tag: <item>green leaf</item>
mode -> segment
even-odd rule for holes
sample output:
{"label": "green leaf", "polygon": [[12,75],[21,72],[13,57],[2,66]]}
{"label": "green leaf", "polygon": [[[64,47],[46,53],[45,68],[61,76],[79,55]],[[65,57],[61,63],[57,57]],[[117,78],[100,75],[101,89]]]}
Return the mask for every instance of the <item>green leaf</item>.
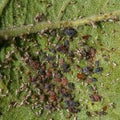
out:
{"label": "green leaf", "polygon": [[[77,37],[70,43],[72,49],[76,49],[78,43],[82,36],[87,34],[91,36],[89,42],[90,45],[96,48],[97,53],[94,60],[100,60],[100,64],[103,68],[103,72],[101,74],[93,75],[93,76],[98,78],[98,82],[95,84],[98,88],[99,93],[103,96],[103,101],[92,106],[89,97],[89,90],[87,93],[87,87],[83,86],[75,79],[77,70],[76,71],[73,65],[73,76],[66,75],[69,79],[69,80],[74,82],[76,87],[75,92],[78,100],[82,99],[81,105],[87,105],[89,110],[94,111],[101,108],[106,105],[108,106],[107,115],[101,116],[87,117],[85,108],[80,110],[82,111],[76,114],[78,120],[99,120],[100,118],[103,120],[120,120],[120,87],[120,80],[119,76],[120,68],[120,32],[120,21],[118,20],[116,15],[120,16],[120,9],[119,11],[120,1],[118,0],[75,0],[34,0],[0,0],[0,37],[3,36],[7,29],[7,35],[14,37],[26,33],[28,27],[25,26],[32,24],[34,26],[31,30],[31,26],[29,33],[35,33],[39,31],[39,30],[43,30],[47,27],[52,28],[59,28],[61,24],[66,27],[69,26],[77,28],[78,33]],[[22,54],[28,50],[33,57],[41,48],[46,50],[47,44],[47,38],[45,37],[31,34],[27,36],[28,41],[23,37],[18,37],[15,39],[10,37],[7,41],[3,40],[3,38],[0,39],[0,65],[3,65],[0,68],[0,72],[3,76],[0,79],[0,89],[5,89],[5,91],[9,90],[7,97],[0,97],[0,108],[2,108],[3,114],[0,118],[2,120],[22,120],[20,119],[29,120],[33,119],[36,120],[40,119],[44,120],[52,118],[56,120],[64,120],[66,119],[64,110],[54,112],[49,115],[45,113],[39,117],[33,114],[32,110],[28,107],[22,107],[24,106],[14,108],[7,111],[8,103],[12,100],[18,100],[18,97],[16,95],[16,89],[21,86],[21,84],[27,81],[27,76],[26,71],[30,70],[29,66],[26,66],[22,60]],[[112,17],[112,19],[107,20],[102,17],[101,22],[97,22],[98,15],[103,16],[99,13],[109,14],[107,13],[116,13]],[[40,23],[35,23],[34,19],[37,14],[45,15],[45,19],[42,19]],[[114,109],[109,106],[113,103],[115,103],[115,107]],[[26,51],[20,51],[20,48],[22,48]],[[53,37],[52,39],[54,42],[56,38]],[[92,21],[88,19],[89,17],[93,20]],[[87,26],[86,23],[91,23]],[[61,23],[65,20],[64,24]],[[85,64],[83,61],[83,66]],[[67,24],[65,24],[67,20]],[[10,55],[10,57],[6,57]],[[108,61],[105,60],[108,59]]]}

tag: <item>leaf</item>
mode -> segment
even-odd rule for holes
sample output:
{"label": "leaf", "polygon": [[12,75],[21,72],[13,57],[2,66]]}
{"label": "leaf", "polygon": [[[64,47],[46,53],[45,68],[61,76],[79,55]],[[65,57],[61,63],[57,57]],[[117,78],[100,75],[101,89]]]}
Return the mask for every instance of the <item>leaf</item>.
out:
{"label": "leaf", "polygon": [[[112,19],[105,22],[101,22],[92,27],[91,25],[89,26],[84,25],[79,27],[78,26],[74,27],[78,30],[78,35],[71,43],[71,48],[75,49],[78,43],[82,36],[87,34],[91,36],[89,44],[97,49],[97,53],[95,59],[100,60],[100,64],[103,68],[103,72],[93,76],[98,78],[98,82],[96,84],[98,87],[99,94],[103,96],[103,101],[99,104],[96,103],[93,107],[89,101],[88,93],[86,93],[86,87],[81,85],[81,83],[76,82],[75,75],[77,71],[73,66],[74,73],[73,78],[70,76],[66,76],[75,83],[77,99],[83,99],[82,105],[87,104],[89,109],[89,110],[93,111],[97,109],[101,109],[104,105],[108,105],[107,115],[103,116],[98,116],[87,118],[85,109],[81,109],[81,112],[76,115],[78,119],[85,120],[90,119],[88,120],[93,120],[93,119],[97,120],[101,117],[102,120],[119,120],[120,116],[119,114],[120,108],[120,101],[119,103],[120,95],[120,82],[119,78],[120,66],[120,41],[120,21],[117,21],[117,17],[114,17],[114,20]],[[120,3],[119,0],[88,0],[77,0],[73,1],[65,0],[19,0],[3,1],[7,4],[3,4],[1,0],[0,3],[0,18],[0,29],[2,30],[8,28],[10,28],[14,26],[19,28],[20,26],[32,24],[35,25],[34,17],[38,14],[43,14],[47,17],[45,19],[41,20],[40,24],[47,21],[56,22],[60,23],[61,21],[76,20],[81,20],[81,18],[89,17],[90,15],[93,19],[94,15],[98,15],[102,12],[103,13],[107,13],[119,10]],[[33,34],[28,36],[30,41],[27,41],[22,38],[16,38],[15,40],[10,38],[10,43],[7,44],[3,42],[0,47],[0,63],[2,66],[6,66],[6,68],[0,68],[0,73],[3,74],[2,81],[0,83],[2,86],[6,85],[5,89],[9,89],[8,96],[0,99],[1,103],[0,107],[2,107],[3,113],[1,117],[2,120],[19,120],[23,119],[28,120],[32,119],[36,120],[40,118],[35,116],[31,110],[26,107],[14,108],[7,112],[8,103],[12,100],[16,100],[18,99],[16,95],[15,91],[22,83],[26,82],[27,76],[25,72],[29,70],[29,66],[25,67],[25,66],[22,60],[22,54],[28,50],[33,57],[40,48],[45,49],[47,45],[47,38],[43,37],[39,37]],[[61,119],[65,120],[65,111],[60,110],[62,111],[58,112],[54,112],[49,115],[44,114],[40,116],[41,120],[52,118],[56,120],[60,120]],[[115,102],[115,107],[113,110],[109,105]],[[26,49],[24,52],[20,52],[20,47]],[[6,56],[10,54],[11,57],[7,58]],[[54,41],[54,37],[49,39]],[[22,74],[18,71],[22,69]],[[22,29],[20,33],[24,30]],[[12,83],[9,81],[12,80]],[[0,84],[0,88],[2,88]],[[108,61],[105,60],[108,59]]]}

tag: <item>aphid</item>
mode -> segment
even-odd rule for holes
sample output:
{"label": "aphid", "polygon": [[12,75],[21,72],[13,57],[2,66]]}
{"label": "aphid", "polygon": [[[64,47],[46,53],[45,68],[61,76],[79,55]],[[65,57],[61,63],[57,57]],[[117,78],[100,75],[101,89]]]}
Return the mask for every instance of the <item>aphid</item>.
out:
{"label": "aphid", "polygon": [[68,57],[73,58],[75,56],[73,52],[74,51],[69,50],[71,51],[68,51]]}
{"label": "aphid", "polygon": [[85,49],[82,49],[80,54],[82,55],[82,56],[85,60],[88,59],[88,54]]}
{"label": "aphid", "polygon": [[97,67],[99,67],[99,61],[98,60],[94,62],[94,66]]}
{"label": "aphid", "polygon": [[49,51],[53,53],[57,53],[56,52],[55,48],[51,47],[50,49],[49,47]]}
{"label": "aphid", "polygon": [[68,27],[70,28],[65,28],[64,30],[64,34],[69,37],[72,37],[76,35],[77,33],[77,31],[73,28]]}
{"label": "aphid", "polygon": [[40,102],[43,102],[41,103],[45,102],[45,96],[44,95],[40,95]]}
{"label": "aphid", "polygon": [[58,52],[65,53],[63,54],[67,53],[67,52],[69,48],[70,47],[60,44],[56,46],[56,49]]}
{"label": "aphid", "polygon": [[103,69],[102,67],[98,67],[93,70],[94,73],[98,73],[104,70]]}
{"label": "aphid", "polygon": [[90,78],[88,79],[92,82],[96,82],[98,80],[95,78]]}
{"label": "aphid", "polygon": [[49,100],[50,102],[54,102],[56,99],[56,97],[54,93],[53,95],[51,95],[49,96]]}
{"label": "aphid", "polygon": [[95,86],[89,86],[89,90],[92,91],[96,91],[97,90]]}
{"label": "aphid", "polygon": [[69,72],[70,70],[70,65],[66,63],[63,63],[61,66],[62,71],[65,72]]}
{"label": "aphid", "polygon": [[66,78],[62,78],[61,80],[61,84],[65,85],[63,86],[67,85],[68,81]]}
{"label": "aphid", "polygon": [[51,78],[52,76],[52,72],[49,70],[47,70],[46,73],[46,78]]}
{"label": "aphid", "polygon": [[47,55],[47,60],[49,61],[53,61],[55,58],[55,56],[51,55]]}
{"label": "aphid", "polygon": [[94,111],[95,114],[101,116],[101,115],[105,115],[108,114],[104,111]]}
{"label": "aphid", "polygon": [[54,77],[59,79],[64,75],[62,75],[61,71],[56,71],[56,72],[54,76]]}
{"label": "aphid", "polygon": [[91,113],[91,112],[87,111],[86,114],[89,118],[90,117],[92,116]]}
{"label": "aphid", "polygon": [[87,75],[89,75],[91,72],[92,71],[91,67],[84,67],[82,70],[83,73]]}
{"label": "aphid", "polygon": [[69,40],[64,40],[64,46],[65,46],[69,47]]}
{"label": "aphid", "polygon": [[82,38],[83,40],[87,41],[90,36],[91,35],[83,35]]}
{"label": "aphid", "polygon": [[83,79],[84,78],[84,74],[80,73],[77,73],[77,78],[79,79]]}
{"label": "aphid", "polygon": [[107,110],[107,106],[105,106],[107,105],[103,106],[102,110],[105,111]]}
{"label": "aphid", "polygon": [[68,108],[71,113],[77,113],[81,110],[78,108],[71,107],[73,108]]}
{"label": "aphid", "polygon": [[94,94],[90,96],[91,100],[94,102],[102,101],[101,100],[101,96],[98,95],[98,94]]}
{"label": "aphid", "polygon": [[96,53],[96,49],[95,49],[91,47],[89,51],[89,55],[92,59],[94,57]]}
{"label": "aphid", "polygon": [[74,83],[70,82],[68,83],[68,87],[71,91],[72,88],[73,90],[75,86]]}
{"label": "aphid", "polygon": [[43,76],[46,74],[45,69],[40,68],[39,71],[40,75],[44,75]]}

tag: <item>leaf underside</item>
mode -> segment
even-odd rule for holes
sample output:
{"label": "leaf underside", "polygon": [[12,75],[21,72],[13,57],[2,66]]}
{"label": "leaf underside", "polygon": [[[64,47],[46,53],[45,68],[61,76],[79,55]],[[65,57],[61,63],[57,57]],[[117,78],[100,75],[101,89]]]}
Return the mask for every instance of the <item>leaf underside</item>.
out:
{"label": "leaf underside", "polygon": [[[93,46],[97,51],[95,58],[95,60],[99,60],[100,64],[103,68],[103,72],[92,76],[95,77],[99,80],[96,83],[99,93],[103,98],[103,102],[97,103],[93,106],[90,104],[89,99],[87,92],[87,87],[82,86],[81,83],[74,79],[75,75],[74,73],[72,77],[68,75],[69,80],[75,83],[76,100],[83,99],[82,105],[87,104],[90,111],[94,111],[101,108],[105,105],[109,105],[111,103],[115,103],[115,109],[108,107],[107,111],[107,115],[102,116],[86,117],[86,112],[83,108],[79,113],[76,114],[78,120],[98,120],[101,118],[103,120],[120,120],[120,92],[119,94],[120,88],[120,82],[119,78],[120,66],[120,60],[119,62],[120,56],[120,21],[114,22],[107,22],[96,24],[96,27],[90,26],[85,25],[80,27],[76,27],[78,33],[76,37],[71,42],[71,48],[74,49],[76,48],[77,44],[81,39],[81,36],[86,35],[86,34],[91,36],[89,40],[89,45]],[[38,13],[47,16],[42,21],[56,21],[67,20],[80,19],[80,17],[84,17],[89,16],[96,14],[110,12],[119,9],[120,4],[120,0],[77,0],[67,4],[67,0],[10,0],[3,10],[0,19],[0,29],[7,28],[14,26],[18,26],[30,24],[35,24],[34,18]],[[54,112],[49,115],[45,113],[39,117],[35,115],[29,107],[24,106],[13,108],[7,111],[8,107],[8,103],[12,100],[19,101],[15,93],[17,88],[21,86],[21,82],[22,83],[27,81],[27,76],[26,71],[30,70],[22,61],[22,52],[20,55],[18,48],[24,48],[29,47],[29,51],[32,56],[40,49],[46,49],[47,39],[46,37],[39,37],[33,34],[28,36],[29,42],[24,41],[23,38],[16,38],[16,44],[10,43],[0,43],[0,66],[5,64],[5,68],[0,67],[0,73],[5,76],[0,77],[0,89],[2,89],[4,94],[8,90],[10,91],[6,97],[0,97],[0,113],[2,110],[2,115],[0,115],[0,120],[39,120],[37,119],[46,120],[52,118],[56,120],[64,120],[66,119],[64,110]],[[12,60],[9,60],[6,56],[14,51],[12,55]],[[77,69],[74,69],[73,73],[78,72]],[[54,37],[52,40],[56,42]],[[109,77],[105,75],[109,73]],[[62,13],[59,12],[63,9]],[[0,0],[0,4],[3,2]],[[19,70],[22,69],[22,72]],[[22,75],[22,79],[20,78]]]}

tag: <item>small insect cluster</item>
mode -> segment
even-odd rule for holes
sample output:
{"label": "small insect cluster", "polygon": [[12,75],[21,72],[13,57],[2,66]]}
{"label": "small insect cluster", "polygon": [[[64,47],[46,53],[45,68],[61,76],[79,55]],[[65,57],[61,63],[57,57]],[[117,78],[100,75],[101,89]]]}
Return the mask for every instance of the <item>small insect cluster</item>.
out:
{"label": "small insect cluster", "polygon": [[[96,74],[97,73],[102,72],[103,68],[99,66],[99,61],[94,61],[94,58],[96,53],[96,49],[90,46],[88,46],[87,42],[90,36],[86,35],[82,36],[82,40],[80,40],[78,44],[75,49],[72,49],[70,44],[73,40],[74,37],[77,36],[77,31],[73,28],[66,28],[61,31],[56,30],[47,30],[43,31],[37,35],[42,36],[44,36],[48,38],[52,36],[56,38],[57,43],[53,43],[53,39],[48,39],[48,45],[46,49],[47,50],[40,49],[37,55],[37,57],[33,57],[29,55],[28,54],[27,59],[23,57],[24,58],[24,62],[34,71],[33,75],[31,71],[27,73],[28,78],[28,82],[22,85],[22,90],[20,91],[27,91],[27,95],[23,97],[25,98],[24,99],[21,104],[23,105],[26,104],[30,105],[33,111],[34,112],[38,115],[42,114],[44,111],[48,111],[48,113],[50,113],[57,110],[61,110],[61,109],[65,110],[71,114],[78,113],[82,108],[80,101],[76,100],[76,95],[75,93],[76,87],[74,83],[77,82],[68,78],[68,76],[72,76],[73,72],[75,71],[76,76],[75,76],[78,81],[85,85],[86,84],[91,92],[89,96],[89,98],[93,105],[95,101],[96,102],[102,101],[102,96],[99,95],[98,92],[97,88],[94,83],[98,80],[94,77],[92,77],[92,74]],[[98,111],[94,111],[94,113],[89,112],[91,111],[86,111],[87,116],[98,115],[102,115],[106,114],[107,106],[104,106],[102,110]],[[81,67],[79,63],[82,61],[84,61],[87,63],[85,67]],[[73,68],[75,69],[77,70],[73,70]]]}

